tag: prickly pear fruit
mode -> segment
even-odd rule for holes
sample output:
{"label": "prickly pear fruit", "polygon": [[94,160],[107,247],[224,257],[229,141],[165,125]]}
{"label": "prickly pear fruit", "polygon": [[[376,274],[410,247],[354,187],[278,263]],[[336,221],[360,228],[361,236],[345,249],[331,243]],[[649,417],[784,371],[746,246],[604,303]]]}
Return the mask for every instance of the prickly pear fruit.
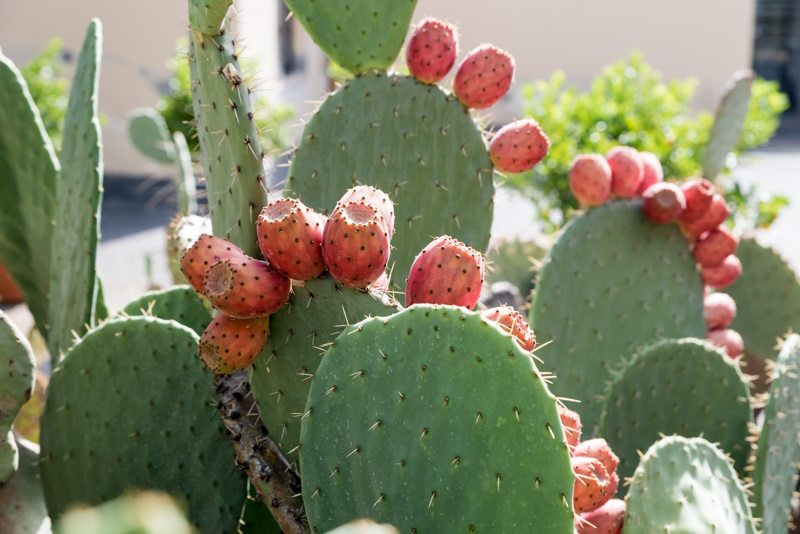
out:
{"label": "prickly pear fruit", "polygon": [[724,349],[727,355],[732,358],[737,357],[744,352],[744,343],[740,334],[732,329],[726,328],[716,329],[707,331],[707,337],[711,343],[720,348]]}
{"label": "prickly pear fruit", "polygon": [[648,188],[655,184],[663,181],[663,168],[658,157],[654,154],[650,152],[640,152],[640,157],[643,164],[643,178],[639,190],[640,195],[644,193]]}
{"label": "prickly pear fruit", "polygon": [[424,83],[434,84],[444,78],[454,65],[458,54],[458,37],[455,28],[450,24],[428,17],[421,21],[413,30],[406,49],[406,61],[410,74]]}
{"label": "prickly pear fruit", "polygon": [[322,255],[332,277],[345,286],[356,288],[365,288],[372,282],[378,279],[385,270],[390,254],[390,238],[385,220],[376,208],[363,202],[350,202],[338,204],[326,223],[323,236]]}
{"label": "prickly pear fruit", "polygon": [[687,238],[692,241],[696,240],[706,232],[718,227],[729,217],[730,211],[723,197],[715,193],[707,210],[696,219],[690,222],[680,221],[680,227]]}
{"label": "prickly pear fruit", "polygon": [[514,59],[506,52],[489,44],[480,46],[469,53],[462,61],[457,71],[453,86],[453,90],[457,98],[467,107],[477,109],[486,109],[502,98],[508,90],[513,80],[515,69]]}
{"label": "prickly pear fruit", "polygon": [[534,333],[530,328],[528,324],[515,309],[509,306],[501,306],[486,310],[481,313],[482,318],[487,322],[496,323],[499,328],[510,335],[516,338],[518,345],[526,351],[532,351],[535,347],[536,342]]}
{"label": "prickly pear fruit", "polygon": [[550,143],[549,139],[535,120],[531,119],[525,119],[508,124],[495,133],[490,144],[490,155],[495,167],[501,172],[518,173],[528,171],[543,159],[549,149]]}
{"label": "prickly pear fruit", "polygon": [[681,216],[681,221],[688,223],[696,220],[708,210],[710,206],[715,193],[714,185],[707,180],[700,178],[695,178],[682,183],[681,188],[686,199],[686,209]]}
{"label": "prickly pear fruit", "polygon": [[448,236],[442,236],[435,239],[421,251],[413,263],[406,283],[405,298],[407,306],[418,303],[457,305],[472,309],[478,302],[482,288],[485,268],[484,258],[479,252]]}
{"label": "prickly pear fruit", "polygon": [[[594,458],[573,456],[570,460],[576,478],[573,497],[574,509],[576,513],[584,513],[597,509],[611,499],[616,492],[618,484],[618,474],[609,475],[602,463]],[[614,481],[616,476],[616,484]]]}
{"label": "prickly pear fruit", "polygon": [[321,248],[322,236],[325,224],[325,217],[315,212],[295,199],[283,198],[273,202],[264,208],[258,218],[257,227],[259,248],[266,259],[275,270],[294,280],[307,280],[319,276],[325,269]]}
{"label": "prickly pear fruit", "polygon": [[699,264],[704,267],[713,267],[719,265],[726,258],[730,255],[735,253],[738,245],[738,239],[731,234],[723,225],[704,234],[695,244],[693,250],[694,257]]}
{"label": "prickly pear fruit", "polygon": [[643,209],[646,216],[653,222],[657,224],[664,224],[675,222],[679,217],[685,208],[685,198],[680,188],[673,184],[666,182],[660,182],[653,185],[646,190],[643,195]]}
{"label": "prickly pear fruit", "polygon": [[217,260],[207,271],[204,280],[204,293],[214,308],[229,316],[240,319],[251,319],[272,314],[283,306],[288,300],[292,284],[286,277],[273,269],[268,263],[248,257]]}
{"label": "prickly pear fruit", "polygon": [[635,196],[639,190],[643,178],[644,172],[643,164],[640,156],[637,150],[631,147],[625,146],[618,146],[611,149],[606,155],[607,160],[612,172],[612,192],[615,196],[625,198],[631,198]]}
{"label": "prickly pear fruit", "polygon": [[181,270],[189,283],[195,290],[201,293],[204,291],[203,282],[206,271],[216,260],[235,258],[246,258],[247,256],[241,249],[224,239],[207,234],[203,234],[195,242],[183,255],[181,259]]}
{"label": "prickly pear fruit", "polygon": [[626,508],[625,501],[618,499],[611,499],[602,506],[592,511],[581,514],[576,518],[575,525],[578,534],[621,534]]}
{"label": "prickly pear fruit", "polygon": [[247,320],[236,319],[223,314],[214,318],[200,338],[199,347],[199,354],[205,366],[215,374],[230,374],[247,368],[257,357],[265,345],[269,332],[269,317],[263,317]]}
{"label": "prickly pear fruit", "polygon": [[732,284],[742,274],[742,266],[740,260],[735,255],[731,254],[717,266],[711,267],[704,267],[701,272],[701,275],[703,283],[715,289],[722,289]]}
{"label": "prickly pear fruit", "polygon": [[725,328],[729,326],[736,314],[736,304],[733,298],[726,293],[717,292],[709,294],[704,297],[704,307],[707,329]]}
{"label": "prickly pear fruit", "polygon": [[579,443],[573,452],[573,456],[594,458],[601,462],[608,473],[611,474],[615,472],[620,460],[611,449],[605,439],[600,438],[596,438]]}
{"label": "prickly pear fruit", "polygon": [[350,202],[363,202],[377,209],[380,214],[384,219],[390,238],[393,236],[394,228],[394,205],[387,194],[380,190],[372,186],[360,185],[349,189],[337,204],[344,204]]}
{"label": "prickly pear fruit", "polygon": [[611,168],[605,158],[598,154],[578,155],[573,161],[569,176],[570,187],[573,194],[581,205],[588,206],[599,206],[606,202],[611,195],[612,175]]}
{"label": "prickly pear fruit", "polygon": [[571,454],[579,443],[581,435],[582,426],[579,415],[575,412],[563,407],[560,404],[556,407],[564,429],[568,446]]}

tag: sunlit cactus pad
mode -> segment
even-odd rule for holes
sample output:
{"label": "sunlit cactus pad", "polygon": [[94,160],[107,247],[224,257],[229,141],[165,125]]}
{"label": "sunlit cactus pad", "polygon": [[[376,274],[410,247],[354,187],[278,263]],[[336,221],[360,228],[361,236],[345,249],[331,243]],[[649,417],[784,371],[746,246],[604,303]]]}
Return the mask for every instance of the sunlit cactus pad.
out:
{"label": "sunlit cactus pad", "polygon": [[211,321],[211,315],[209,310],[192,287],[188,285],[180,285],[161,290],[150,291],[125,306],[123,312],[129,316],[148,315],[166,320],[173,320],[193,330],[200,336]]}

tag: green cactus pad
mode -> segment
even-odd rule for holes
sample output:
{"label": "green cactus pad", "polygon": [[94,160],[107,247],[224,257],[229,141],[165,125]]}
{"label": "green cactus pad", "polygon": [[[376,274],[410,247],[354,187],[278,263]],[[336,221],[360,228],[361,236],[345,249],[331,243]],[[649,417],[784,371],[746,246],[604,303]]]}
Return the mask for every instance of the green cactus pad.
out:
{"label": "green cactus pad", "polygon": [[173,320],[195,331],[198,335],[202,335],[211,320],[211,314],[201,298],[191,286],[181,285],[162,290],[148,292],[126,305],[122,312],[130,316],[148,315],[166,320]]}
{"label": "green cactus pad", "polygon": [[53,227],[48,347],[55,362],[69,348],[75,338],[73,332],[84,334],[86,325],[91,325],[96,297],[95,262],[99,237],[100,207],[102,192],[103,164],[101,134],[98,113],[99,83],[102,40],[101,22],[95,18],[89,26],[78,61],[72,87],[65,121],[63,146],[61,155],[62,175],[57,187],[55,212],[48,218],[58,222]]}
{"label": "green cactus pad", "polygon": [[725,167],[728,154],[734,150],[739,140],[747,115],[752,94],[752,86],[755,76],[751,70],[742,70],[735,73],[733,77],[728,83],[719,104],[709,138],[704,150],[702,162],[703,177],[713,181]]}
{"label": "green cactus pad", "polygon": [[209,35],[217,35],[223,28],[229,10],[234,0],[189,0],[189,19],[191,28],[196,31]]}
{"label": "green cactus pad", "polygon": [[39,330],[46,336],[48,321],[48,304],[50,289],[50,246],[53,230],[52,220],[55,209],[55,191],[60,166],[39,114],[21,74],[14,64],[0,52],[0,168],[0,259],[22,292]]}
{"label": "green cactus pad", "polygon": [[535,286],[535,280],[538,270],[537,266],[546,255],[548,250],[544,243],[530,241],[508,240],[499,243],[491,248],[487,256],[487,261],[489,265],[485,278],[487,284],[503,281],[509,282],[518,288],[523,299],[528,301]]}
{"label": "green cactus pad", "polygon": [[573,532],[572,497],[574,480],[555,400],[539,374],[529,353],[523,352],[511,337],[481,320],[481,315],[458,308],[416,305],[390,317],[369,319],[345,329],[326,353],[314,377],[302,423],[300,460],[303,477],[303,497],[312,531],[323,532],[359,517],[394,524],[401,532],[536,532],[557,534]]}
{"label": "green cactus pad", "polygon": [[737,315],[730,327],[741,334],[746,351],[763,359],[775,359],[777,351],[775,347],[778,339],[790,332],[800,332],[800,283],[795,273],[774,250],[759,244],[753,239],[742,239],[736,253],[743,266],[742,274],[736,282],[724,290],[733,297],[737,305]]}
{"label": "green cactus pad", "polygon": [[800,335],[792,334],[784,343],[773,372],[769,400],[765,410],[764,424],[759,435],[753,473],[753,490],[754,516],[763,518],[761,525],[763,534],[786,534],[790,518],[790,501],[797,482],[797,470],[793,468],[800,457],[800,359]]}
{"label": "green cactus pad", "polygon": [[651,446],[637,467],[628,492],[626,516],[623,526],[622,534],[685,533],[718,533],[757,534],[744,489],[728,459],[718,448],[704,439],[673,436],[663,439]]}
{"label": "green cactus pad", "polygon": [[340,286],[332,277],[304,281],[304,286],[295,285],[288,304],[270,317],[270,335],[263,351],[250,370],[250,383],[262,420],[289,462],[296,462],[298,455],[296,448],[300,439],[300,417],[305,408],[312,377],[320,364],[325,349],[347,325],[359,322],[368,316],[381,316],[393,314],[397,310],[385,299],[377,298],[365,292]]}
{"label": "green cactus pad", "polygon": [[317,45],[335,62],[351,72],[360,73],[372,69],[387,69],[393,64],[403,44],[418,0],[395,0],[387,2],[376,2],[372,0],[329,0],[322,2],[311,0],[284,0]]}
{"label": "green cactus pad", "polygon": [[540,344],[553,339],[553,345],[538,354],[545,360],[542,369],[555,372],[557,379],[553,387],[554,393],[582,401],[573,408],[580,414],[586,434],[593,435],[600,418],[605,391],[614,371],[621,365],[623,360],[641,348],[661,339],[705,336],[702,286],[689,247],[674,225],[657,226],[646,220],[639,201],[617,201],[592,209],[574,219],[566,226],[545,259],[539,276],[529,321]]}
{"label": "green cactus pad", "polygon": [[449,235],[483,252],[488,247],[493,211],[493,169],[481,131],[456,99],[436,86],[424,84],[406,76],[369,73],[353,79],[328,97],[306,126],[302,140],[294,155],[287,185],[291,194],[318,211],[329,213],[349,187],[359,184],[372,185],[386,192],[395,204],[395,231],[389,265],[394,264],[393,278],[402,293],[411,263],[434,236]]}
{"label": "green cactus pad", "polygon": [[19,458],[19,451],[16,443],[14,434],[12,430],[8,429],[7,431],[0,435],[0,488],[13,477],[18,468]]}
{"label": "green cactus pad", "polygon": [[94,309],[93,311],[92,324],[96,325],[105,320],[110,316],[110,313],[105,302],[105,298],[102,279],[99,273],[96,273],[95,283],[96,285],[96,299]]}
{"label": "green cactus pad", "polygon": [[250,100],[250,92],[243,80],[230,29],[211,36],[193,31],[190,55],[191,93],[208,194],[208,202],[214,235],[228,239],[251,256],[259,257],[256,229],[256,220],[267,200],[265,167],[263,162],[264,154],[259,143],[258,129],[253,116]]}
{"label": "green cactus pad", "polygon": [[134,110],[129,114],[127,124],[129,137],[134,146],[142,155],[159,163],[166,164],[173,164],[176,160],[176,151],[168,128],[164,118],[153,108],[140,108]]}
{"label": "green cactus pad", "polygon": [[48,509],[54,520],[75,503],[96,505],[116,497],[130,489],[151,489],[165,491],[185,500],[188,506],[190,520],[200,533],[233,533],[246,495],[246,483],[236,468],[234,449],[222,435],[224,427],[211,403],[212,378],[197,356],[198,336],[191,330],[175,322],[148,317],[133,317],[112,320],[93,330],[74,346],[50,379],[47,402],[41,421],[41,476]]}
{"label": "green cactus pad", "polygon": [[600,432],[620,459],[618,473],[622,479],[632,476],[640,458],[638,451],[644,451],[662,435],[701,436],[715,443],[732,458],[739,473],[743,473],[749,454],[749,426],[752,422],[752,411],[749,399],[749,389],[737,364],[722,351],[703,341],[694,339],[665,340],[647,348],[630,362],[615,379],[605,400]]}
{"label": "green cactus pad", "polygon": [[0,488],[0,517],[2,521],[1,531],[7,534],[46,534],[51,531],[46,527],[49,522],[39,477],[38,458],[38,446],[24,439],[19,439],[19,469],[10,482]]}
{"label": "green cactus pad", "polygon": [[176,152],[176,181],[178,200],[178,206],[179,212],[188,215],[198,212],[198,208],[195,176],[191,154],[185,136],[179,131],[173,133],[173,141]]}

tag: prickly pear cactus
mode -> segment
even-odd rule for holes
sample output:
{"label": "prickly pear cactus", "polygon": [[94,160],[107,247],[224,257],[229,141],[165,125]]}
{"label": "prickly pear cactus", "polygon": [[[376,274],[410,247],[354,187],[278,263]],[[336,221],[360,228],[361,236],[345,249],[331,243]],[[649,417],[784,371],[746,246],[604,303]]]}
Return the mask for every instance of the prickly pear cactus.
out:
{"label": "prickly pear cactus", "polygon": [[0,531],[10,534],[46,534],[50,533],[49,520],[39,477],[39,446],[24,439],[17,440],[19,448],[19,469],[10,482],[0,487],[0,516],[2,523]]}
{"label": "prickly pear cactus", "polygon": [[173,164],[176,160],[176,152],[166,123],[162,116],[153,108],[139,108],[130,112],[127,124],[129,137],[136,148],[141,154],[162,164]]}
{"label": "prickly pear cactus", "polygon": [[166,320],[173,320],[193,330],[200,336],[211,321],[211,314],[201,298],[190,285],[180,285],[161,290],[147,292],[124,307],[123,313],[129,316],[138,316],[143,315],[155,317]]}
{"label": "prickly pear cactus", "polygon": [[485,282],[491,284],[500,281],[506,281],[518,288],[523,299],[529,300],[535,285],[539,265],[546,255],[551,245],[544,242],[509,240],[500,242],[490,250],[487,256],[488,265]]}
{"label": "prickly pear cactus", "polygon": [[725,167],[725,164],[728,154],[734,150],[739,140],[749,108],[755,74],[750,70],[745,69],[735,73],[733,78],[728,82],[718,108],[709,138],[704,150],[702,165],[703,177],[713,181]]}
{"label": "prickly pear cactus", "polygon": [[662,435],[701,436],[716,444],[731,457],[738,472],[743,474],[749,454],[749,426],[752,422],[752,411],[749,399],[749,389],[737,364],[722,351],[703,341],[694,339],[665,340],[647,348],[633,358],[616,377],[606,397],[599,431],[620,459],[618,474],[623,479],[632,476],[640,458],[638,451],[645,450]]}
{"label": "prickly pear cactus", "polygon": [[222,30],[229,10],[234,0],[189,0],[189,14],[190,26],[194,29],[208,35],[216,34]]}
{"label": "prickly pear cactus", "polygon": [[185,136],[178,131],[173,133],[172,138],[176,153],[176,185],[178,197],[178,204],[179,212],[187,215],[197,213],[198,209],[196,185],[192,160],[190,151]]}
{"label": "prickly pear cactus", "polygon": [[756,529],[744,489],[728,459],[718,448],[704,439],[674,436],[663,439],[651,446],[643,457],[633,476],[627,498],[627,509],[622,534],[651,534],[656,532],[715,533],[727,533],[756,534]]}
{"label": "prickly pear cactus", "polygon": [[639,201],[618,201],[592,209],[571,221],[563,230],[542,264],[530,315],[530,323],[540,343],[553,340],[554,346],[540,353],[545,360],[544,369],[554,372],[558,378],[553,387],[555,394],[582,400],[574,409],[580,413],[586,434],[593,435],[599,422],[606,385],[625,357],[652,343],[664,338],[705,337],[702,285],[692,256],[685,240],[674,226],[657,226],[646,220]]}
{"label": "prickly pear cactus", "polygon": [[520,529],[530,532],[573,533],[572,498],[574,479],[555,402],[530,356],[509,336],[481,320],[480,315],[459,308],[416,305],[390,317],[368,319],[345,329],[328,350],[315,374],[302,420],[300,462],[303,475],[303,497],[312,531],[323,532],[355,518],[365,517],[397,526],[403,532],[508,532]]}

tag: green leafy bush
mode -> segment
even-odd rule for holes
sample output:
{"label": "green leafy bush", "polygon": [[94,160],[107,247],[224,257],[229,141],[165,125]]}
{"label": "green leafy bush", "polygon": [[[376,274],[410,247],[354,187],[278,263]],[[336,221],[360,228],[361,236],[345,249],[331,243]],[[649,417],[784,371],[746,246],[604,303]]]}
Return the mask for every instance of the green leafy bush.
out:
{"label": "green leafy bush", "polygon": [[61,57],[62,42],[58,39],[52,39],[44,50],[29,63],[20,70],[27,84],[34,102],[39,110],[44,125],[57,153],[60,152],[65,118],[68,104],[68,83],[64,76],[66,67]]}

